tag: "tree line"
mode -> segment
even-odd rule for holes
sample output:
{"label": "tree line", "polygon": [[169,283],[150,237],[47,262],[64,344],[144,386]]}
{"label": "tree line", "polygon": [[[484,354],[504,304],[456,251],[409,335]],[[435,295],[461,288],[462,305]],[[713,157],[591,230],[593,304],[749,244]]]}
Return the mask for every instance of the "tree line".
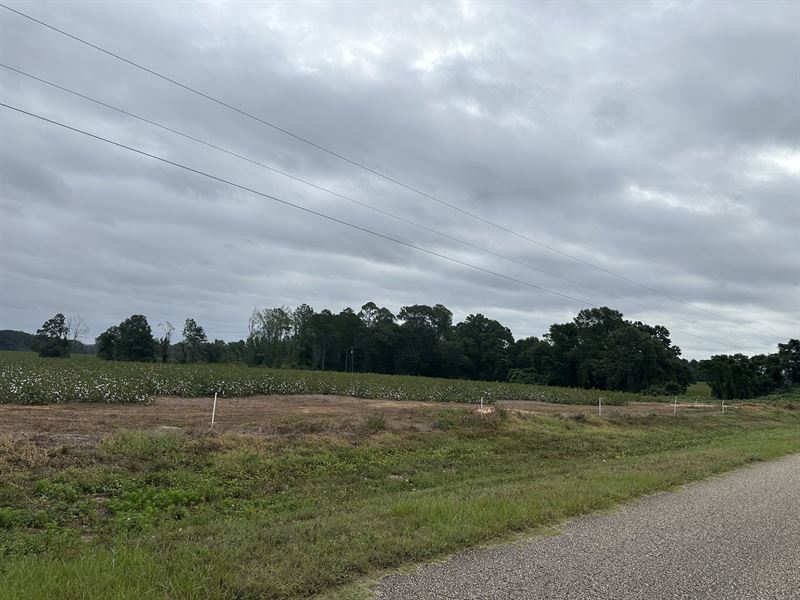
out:
{"label": "tree line", "polygon": [[515,382],[615,390],[680,393],[693,379],[693,371],[688,362],[680,358],[680,349],[672,344],[666,328],[625,320],[621,312],[606,307],[582,310],[572,322],[552,325],[545,336],[515,340],[510,330],[499,322],[479,314],[471,314],[462,322],[453,325],[452,312],[441,304],[404,306],[396,316],[387,308],[368,302],[357,312],[349,308],[337,314],[327,310],[316,312],[306,304],[292,310],[282,306],[253,312],[246,344],[250,364],[267,366],[359,371]]}
{"label": "tree line", "polygon": [[207,362],[211,363],[232,362],[246,362],[245,354],[246,345],[244,341],[226,343],[219,339],[209,341],[204,329],[192,318],[186,319],[182,332],[183,339],[175,343],[171,342],[176,328],[169,322],[158,324],[160,335],[154,337],[152,329],[144,315],[136,314],[111,327],[97,337],[95,341],[96,355],[105,360],[190,363]]}
{"label": "tree line", "polygon": [[[248,339],[231,342],[209,340],[203,327],[191,318],[185,320],[180,341],[174,342],[175,328],[170,322],[158,323],[156,335],[144,315],[133,315],[99,335],[94,344],[98,358],[109,360],[190,363],[239,362],[258,367],[367,372],[524,383],[626,391],[660,395],[681,393],[698,378],[707,379],[717,398],[744,398],[767,394],[783,385],[800,384],[800,343],[796,339],[780,345],[777,354],[750,357],[719,355],[699,363],[681,358],[681,349],[672,343],[668,328],[625,319],[622,312],[606,307],[581,310],[571,322],[552,324],[545,336],[515,339],[510,330],[498,321],[473,313],[454,325],[452,312],[442,304],[403,306],[397,314],[370,301],[356,311],[349,307],[337,313],[324,309],[318,312],[305,303],[296,308],[278,307],[254,310],[248,322]],[[81,320],[67,320],[60,314],[47,321],[36,334],[36,346],[42,356],[66,356],[85,326]]]}
{"label": "tree line", "polygon": [[717,355],[700,362],[700,371],[710,386],[714,396],[721,399],[745,399],[767,395],[787,386],[800,385],[800,339],[791,339],[785,344],[779,344],[777,353],[756,355],[751,357],[742,354],[726,355]]}
{"label": "tree line", "polygon": [[325,308],[318,312],[305,304],[294,309],[279,307],[255,310],[249,320],[248,338],[237,342],[209,341],[202,327],[191,318],[185,322],[182,341],[172,344],[173,327],[169,323],[160,325],[160,336],[154,336],[145,316],[135,314],[98,336],[95,343],[98,357],[111,360],[159,360],[165,362],[243,362],[252,366],[382,373],[502,381],[653,393],[681,393],[696,376],[691,363],[680,358],[681,350],[671,342],[667,328],[626,320],[620,312],[606,307],[582,310],[571,322],[552,325],[546,336],[515,340],[509,328],[481,314],[470,314],[464,321],[454,324],[452,311],[440,304],[403,306],[397,314],[370,301],[356,311],[348,307],[337,314]]}
{"label": "tree line", "polygon": [[85,354],[94,352],[93,348],[82,343],[79,339],[88,332],[88,328],[81,316],[65,317],[62,313],[58,313],[46,321],[37,331],[35,335],[20,331],[6,330],[0,331],[0,348],[7,350],[33,350],[43,357],[68,358],[73,353]]}

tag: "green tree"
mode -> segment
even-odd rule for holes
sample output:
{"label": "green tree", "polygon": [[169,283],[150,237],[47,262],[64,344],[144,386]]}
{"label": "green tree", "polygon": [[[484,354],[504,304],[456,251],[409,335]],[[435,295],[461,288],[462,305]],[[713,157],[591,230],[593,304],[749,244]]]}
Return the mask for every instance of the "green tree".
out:
{"label": "green tree", "polygon": [[69,358],[71,349],[70,328],[63,314],[59,313],[49,319],[37,330],[34,342],[34,350],[38,352],[40,357],[48,357]]}
{"label": "green tree", "polygon": [[[358,314],[348,307],[340,312],[334,319],[336,356],[336,369],[346,371],[354,368],[355,350],[355,344],[361,339],[360,331],[363,326]],[[361,363],[359,359],[359,370]]]}
{"label": "green tree", "polygon": [[509,350],[513,367],[509,370],[508,381],[517,383],[547,384],[551,368],[551,345],[545,341],[532,336],[524,339],[517,340]]}
{"label": "green tree", "polygon": [[[685,391],[692,373],[680,358],[680,349],[672,345],[668,330],[662,326],[653,326],[625,320],[621,312],[605,307],[581,310],[572,323],[552,325],[546,339],[550,346],[549,352],[539,351],[542,358],[542,379],[551,384],[589,388],[639,391],[653,388]],[[526,368],[527,365],[517,363],[517,368]]]}
{"label": "green tree", "polygon": [[226,343],[220,339],[215,339],[213,342],[205,344],[204,351],[205,360],[209,363],[219,363],[226,362]]}
{"label": "green tree", "polygon": [[510,330],[495,320],[489,319],[480,314],[469,316],[455,327],[455,334],[463,341],[465,354],[470,363],[470,369],[466,376],[474,379],[487,380],[505,380],[512,365],[511,356],[511,350],[514,340]]}
{"label": "green tree", "polygon": [[118,326],[112,326],[98,336],[95,341],[95,350],[98,357],[105,360],[117,360],[117,341],[119,337],[119,330]]}
{"label": "green tree", "polygon": [[747,356],[740,354],[733,355],[716,355],[700,362],[701,371],[704,374],[714,396],[721,399],[742,399],[751,398],[757,395],[757,373]]}
{"label": "green tree", "polygon": [[384,307],[379,307],[371,301],[364,304],[358,314],[361,324],[359,331],[359,339],[357,340],[358,352],[357,368],[366,372],[394,373],[394,359],[399,333],[395,315],[388,309]]}
{"label": "green tree", "polygon": [[313,343],[312,320],[314,313],[314,309],[310,306],[306,304],[302,304],[290,313],[292,333],[291,334],[291,353],[293,365],[299,367],[307,367],[312,366],[313,360]]}
{"label": "green tree", "polygon": [[403,323],[398,327],[394,356],[394,367],[397,373],[403,374],[431,376],[438,374],[439,370],[437,351],[437,342],[443,340],[452,323],[452,313],[440,303],[433,307],[426,305],[403,306],[397,316]]}
{"label": "green tree", "polygon": [[226,343],[223,361],[226,362],[234,362],[247,363],[247,343],[243,340],[238,340],[238,341]]}
{"label": "green tree", "polygon": [[790,339],[787,343],[778,345],[778,355],[782,365],[785,380],[787,384],[796,385],[800,385],[800,340],[796,339]]}
{"label": "green tree", "polygon": [[194,319],[189,318],[185,320],[183,331],[183,342],[181,347],[182,353],[182,358],[181,362],[193,363],[200,362],[205,359],[204,349],[208,342],[207,336],[202,326],[198,325]]}
{"label": "green tree", "polygon": [[713,356],[709,359],[700,362],[700,371],[710,386],[715,397],[726,399],[742,399],[753,398],[769,394],[781,387],[800,383],[800,341],[791,338],[786,344],[778,344],[778,353],[757,355],[749,357],[742,354]]}
{"label": "green tree", "polygon": [[377,327],[383,325],[395,323],[395,317],[391,311],[384,307],[379,307],[371,301],[364,304],[358,314],[364,327],[369,328]]}
{"label": "green tree", "polygon": [[117,337],[114,345],[116,360],[150,362],[155,360],[155,349],[156,343],[145,315],[136,314],[121,322],[117,328]]}
{"label": "green tree", "polygon": [[330,364],[329,356],[331,355],[330,349],[335,347],[336,334],[335,315],[328,309],[323,309],[319,313],[315,313],[311,318],[312,355],[313,355],[312,366],[316,369],[326,370],[326,365]]}
{"label": "green tree", "polygon": [[550,352],[549,369],[547,375],[547,384],[552,385],[571,387],[577,386],[578,380],[578,371],[577,348],[579,341],[578,328],[574,323],[552,324],[545,338],[551,346]]}
{"label": "green tree", "polygon": [[754,373],[754,397],[756,397],[769,394],[784,385],[784,366],[778,353],[757,355],[750,358],[750,366]]}
{"label": "green tree", "polygon": [[293,324],[292,311],[287,307],[277,307],[260,310],[255,309],[250,317],[249,326],[248,347],[250,352],[249,363],[253,365],[261,365],[274,368],[291,366],[291,343]]}

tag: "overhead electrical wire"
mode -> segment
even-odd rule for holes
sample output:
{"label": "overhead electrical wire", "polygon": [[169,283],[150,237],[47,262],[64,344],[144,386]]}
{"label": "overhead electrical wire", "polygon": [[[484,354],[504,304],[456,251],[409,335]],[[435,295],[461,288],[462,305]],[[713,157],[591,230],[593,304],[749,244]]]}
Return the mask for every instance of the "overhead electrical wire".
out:
{"label": "overhead electrical wire", "polygon": [[[276,168],[254,159],[215,144],[115,106],[1,62],[0,67],[77,97],[156,127],[205,146],[224,153],[324,192],[372,211],[488,254],[582,287],[589,290],[603,294],[620,301],[629,303],[651,312],[662,314],[671,319],[681,321],[702,329],[708,329],[695,322],[641,303],[583,283],[509,256],[497,252],[474,243],[451,235],[353,198]],[[728,336],[745,340],[749,338],[728,332],[723,332]]]}
{"label": "overhead electrical wire", "polygon": [[226,102],[198,89],[161,73],[30,15],[0,3],[0,7],[127,64],[237,113],[260,123],[272,129],[317,149],[405,189],[511,235],[612,276],[633,285],[719,319],[731,322],[741,327],[746,327],[762,334],[766,331],[780,338],[780,334],[764,329],[758,329],[753,326],[722,315],[632,279],[592,262],[573,255],[467,210],[441,199],[348,157],[336,151]]}
{"label": "overhead electrical wire", "polygon": [[339,153],[329,148],[213,96],[100,46],[30,15],[0,3],[0,7],[87,46],[199,96],[260,123],[272,129],[317,149],[383,179],[492,227],[570,259],[603,272],[631,284],[689,307],[742,327],[746,327],[761,334],[766,331],[776,336],[780,334],[763,329],[758,329],[752,326],[694,304],[625,276],[592,262],[573,255],[502,225],[430,194]]}
{"label": "overhead electrical wire", "polygon": [[[44,116],[0,101],[0,106],[38,120],[161,162],[183,170],[259,196],[298,210],[353,229],[372,236],[404,246],[474,270],[540,291],[595,308],[601,308],[592,302],[553,290],[465,261],[444,254],[338,218],[251,188],[212,174],[110,139]],[[737,348],[722,341],[674,328],[673,331],[727,348]],[[642,320],[644,324],[654,326],[655,324]]]}

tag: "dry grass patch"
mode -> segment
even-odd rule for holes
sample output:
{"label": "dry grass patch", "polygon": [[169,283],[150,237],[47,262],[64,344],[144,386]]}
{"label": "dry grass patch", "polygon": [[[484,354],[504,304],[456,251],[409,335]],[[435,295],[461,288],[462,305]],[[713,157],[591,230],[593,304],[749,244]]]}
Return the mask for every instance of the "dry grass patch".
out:
{"label": "dry grass patch", "polygon": [[5,434],[0,436],[0,474],[9,474],[14,471],[22,472],[40,469],[47,464],[49,456],[48,450],[31,441],[30,436],[24,434],[20,435]]}

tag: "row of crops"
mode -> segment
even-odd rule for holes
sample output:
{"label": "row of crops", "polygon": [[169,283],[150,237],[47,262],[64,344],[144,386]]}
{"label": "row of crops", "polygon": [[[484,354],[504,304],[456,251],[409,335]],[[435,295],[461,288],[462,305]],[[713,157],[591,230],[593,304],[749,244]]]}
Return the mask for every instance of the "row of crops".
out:
{"label": "row of crops", "polygon": [[170,364],[110,362],[80,355],[69,359],[43,359],[32,353],[0,352],[0,403],[37,404],[73,402],[122,403],[146,403],[156,396],[205,397],[216,393],[223,397],[241,397],[259,394],[311,394],[346,395],[364,398],[471,403],[492,403],[498,400],[522,400],[569,404],[595,404],[601,395],[605,404],[624,404],[639,396],[627,393],[492,382],[486,382],[375,374],[263,369],[231,364]]}

